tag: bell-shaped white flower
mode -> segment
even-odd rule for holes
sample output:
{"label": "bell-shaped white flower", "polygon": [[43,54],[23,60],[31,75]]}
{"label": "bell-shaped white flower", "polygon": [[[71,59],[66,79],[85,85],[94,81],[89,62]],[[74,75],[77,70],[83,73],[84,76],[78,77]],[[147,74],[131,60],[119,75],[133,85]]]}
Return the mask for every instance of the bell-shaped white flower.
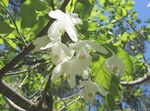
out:
{"label": "bell-shaped white flower", "polygon": [[59,77],[60,73],[65,73],[66,75],[66,79],[67,77],[68,82],[72,88],[73,87],[76,86],[75,80],[75,76],[78,75],[83,76],[81,77],[85,77],[85,75],[83,75],[85,71],[88,71],[90,63],[91,63],[91,57],[88,51],[88,48],[90,48],[105,54],[109,53],[108,52],[104,47],[94,43],[95,42],[85,41],[81,41],[79,42],[74,43],[70,44],[69,43],[69,47],[74,51],[74,54],[72,54],[72,58],[70,58],[66,60],[63,62],[62,62],[55,67],[53,71],[52,76],[53,79]]}
{"label": "bell-shaped white flower", "polygon": [[48,35],[52,41],[59,39],[57,38],[59,37],[66,31],[73,42],[74,41],[78,41],[78,34],[76,29],[74,25],[81,24],[82,24],[82,20],[79,18],[77,14],[65,13],[60,10],[56,10],[54,11],[50,11],[49,16],[55,19],[57,19],[57,20],[53,22],[53,23],[50,27],[48,31]]}
{"label": "bell-shaped white flower", "polygon": [[71,72],[75,72],[77,74],[82,75],[84,70],[87,70],[88,69],[91,62],[91,58],[92,60],[91,56],[90,56],[88,51],[87,48],[82,48],[84,47],[80,48],[82,49],[76,50],[76,52],[74,56],[70,61],[66,62],[66,65],[68,63],[73,64],[70,66],[72,66],[71,70],[72,68]]}
{"label": "bell-shaped white flower", "polygon": [[65,73],[66,75],[67,80],[71,88],[75,87],[76,85],[75,79],[76,75],[82,75],[85,71],[86,69],[87,71],[91,62],[91,58],[89,54],[88,55],[88,51],[84,48],[82,48],[76,52],[76,54],[69,58],[65,60],[56,66],[53,71],[52,75],[52,79],[55,79],[60,76],[60,73]]}
{"label": "bell-shaped white flower", "polygon": [[72,56],[72,52],[71,49],[64,44],[60,41],[56,42],[52,42],[47,45],[46,46],[41,48],[43,50],[50,48],[51,49],[50,54],[52,62],[53,63],[56,65],[62,62],[64,59],[65,58],[69,56]]}
{"label": "bell-shaped white flower", "polygon": [[109,73],[115,74],[119,75],[117,74],[122,75],[124,72],[124,65],[121,60],[118,59],[117,56],[113,55],[113,56],[107,59],[105,63],[106,69]]}
{"label": "bell-shaped white flower", "polygon": [[[74,88],[76,85],[76,76],[77,74],[76,73],[72,73],[70,69],[71,67],[68,65],[70,64],[65,64],[61,65],[63,64],[58,64],[54,69],[52,73],[52,80],[54,80],[58,78],[62,73],[65,73],[65,75],[69,85],[70,85],[71,88]],[[69,66],[69,67],[66,67],[66,65]],[[68,59],[70,58],[66,58],[66,60]],[[65,63],[64,60],[63,62]]]}
{"label": "bell-shaped white flower", "polygon": [[79,50],[81,47],[85,47],[93,50],[101,53],[106,54],[108,53],[107,49],[103,46],[95,43],[89,40],[84,40],[74,43],[70,44],[70,47],[75,50]]}
{"label": "bell-shaped white flower", "polygon": [[34,40],[33,41],[33,45],[35,46],[34,51],[36,52],[37,51],[41,51],[41,47],[45,47],[49,42],[51,42],[49,38],[47,37],[49,36],[41,36],[43,37],[39,37]]}
{"label": "bell-shaped white flower", "polygon": [[96,93],[100,93],[102,96],[106,96],[108,93],[105,89],[99,86],[99,85],[95,83],[90,80],[85,80],[87,81],[81,81],[81,83],[80,83],[83,88],[82,89],[83,96],[86,101],[91,104],[94,102],[95,97]]}

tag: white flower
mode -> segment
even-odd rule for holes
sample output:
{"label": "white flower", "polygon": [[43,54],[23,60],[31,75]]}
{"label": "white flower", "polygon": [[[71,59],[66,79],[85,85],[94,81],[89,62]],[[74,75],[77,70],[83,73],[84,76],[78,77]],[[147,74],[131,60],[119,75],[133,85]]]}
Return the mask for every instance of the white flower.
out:
{"label": "white flower", "polygon": [[79,18],[77,14],[66,13],[66,14],[60,10],[56,10],[54,11],[50,11],[49,16],[55,19],[57,19],[50,27],[48,31],[48,35],[52,41],[59,39],[60,39],[59,36],[60,38],[62,34],[66,31],[71,39],[74,41],[78,41],[78,34],[76,29],[74,25],[81,24],[82,24],[82,20]]}
{"label": "white flower", "polygon": [[83,77],[83,78],[87,78],[88,76],[89,75],[84,73],[87,71],[88,71],[90,63],[91,63],[91,57],[88,51],[88,48],[90,48],[100,52],[103,53],[107,54],[109,52],[102,46],[98,45],[93,42],[87,41],[79,41],[81,42],[77,42],[69,45],[69,47],[73,50],[74,54],[73,53],[71,58],[70,56],[70,58],[65,60],[59,64],[55,67],[52,74],[52,78],[53,80],[60,76],[61,73],[65,73],[66,75],[66,77],[70,86],[72,87],[76,86],[75,77],[77,75],[79,75]]}
{"label": "white flower", "polygon": [[75,50],[79,50],[81,47],[85,47],[96,51],[104,54],[107,54],[108,52],[105,47],[102,46],[91,41],[87,40],[82,40],[84,41],[78,41],[80,42],[73,43],[69,45],[71,48]]}
{"label": "white flower", "polygon": [[72,57],[68,58],[59,64],[55,67],[52,73],[52,78],[53,80],[59,77],[61,73],[65,73],[66,74],[66,78],[71,88],[75,87],[76,85],[76,81],[75,79],[76,75],[80,75],[84,74],[85,70],[88,70],[89,66],[91,62],[91,58],[86,49],[85,48],[81,48],[80,50],[76,52],[76,54]]}
{"label": "white flower", "polygon": [[49,38],[47,37],[49,36],[43,36],[38,38],[34,40],[33,41],[33,45],[35,46],[34,51],[40,51],[42,49],[40,48],[46,46],[49,42],[51,42]]}
{"label": "white flower", "polygon": [[107,59],[105,63],[106,68],[109,73],[116,74],[120,74],[120,75],[124,73],[124,64],[121,62],[122,61],[118,59],[117,56],[113,55],[113,56]]}
{"label": "white flower", "polygon": [[81,81],[80,85],[81,84],[83,86],[82,91],[84,99],[89,103],[92,104],[94,101],[96,93],[99,93],[103,96],[105,96],[109,93],[97,84],[91,81],[92,80],[88,80],[86,81]]}
{"label": "white flower", "polygon": [[50,48],[51,50],[50,54],[52,62],[53,63],[56,65],[62,62],[64,59],[65,58],[69,56],[72,56],[72,52],[73,53],[69,47],[68,47],[60,41],[56,41],[58,42],[52,42],[46,45],[47,46],[40,48],[43,50]]}

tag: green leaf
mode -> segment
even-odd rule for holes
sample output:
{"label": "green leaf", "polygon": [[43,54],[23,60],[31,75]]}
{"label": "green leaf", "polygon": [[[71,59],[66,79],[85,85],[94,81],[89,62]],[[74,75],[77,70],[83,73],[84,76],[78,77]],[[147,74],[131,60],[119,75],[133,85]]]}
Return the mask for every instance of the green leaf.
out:
{"label": "green leaf", "polygon": [[2,38],[0,38],[0,44],[4,44],[4,42]]}
{"label": "green leaf", "polygon": [[117,53],[116,53],[118,57],[123,63],[125,67],[125,73],[126,75],[134,73],[133,72],[133,67],[132,62],[128,54],[127,55],[127,51],[126,53],[122,48],[117,47]]}
{"label": "green leaf", "polygon": [[121,35],[121,39],[123,42],[127,42],[129,37],[129,34],[127,33],[125,33]]}
{"label": "green leaf", "polygon": [[75,7],[74,8],[76,1],[77,0],[70,0],[70,1],[66,7],[65,10],[66,8],[66,12],[69,12],[67,11],[72,12],[73,11]]}
{"label": "green leaf", "polygon": [[88,24],[88,31],[96,31],[97,22],[96,24],[96,22],[92,22]]}
{"label": "green leaf", "polygon": [[80,17],[84,20],[87,20],[91,13],[91,9],[92,11],[93,6],[90,2],[89,0],[80,0],[77,5],[76,9],[76,13],[78,13]]}
{"label": "green leaf", "polygon": [[107,0],[99,0],[100,3],[103,7],[104,5],[106,1]]}
{"label": "green leaf", "polygon": [[12,47],[12,48],[17,49],[17,46],[15,42],[10,39],[7,39],[8,44]]}
{"label": "green leaf", "polygon": [[34,8],[35,10],[39,11],[43,11],[47,9],[48,8],[47,4],[43,1],[39,0],[31,0],[31,4]]}
{"label": "green leaf", "polygon": [[111,80],[111,74],[107,73],[105,70],[105,60],[107,60],[103,57],[100,57],[100,58],[92,63],[92,67],[91,68],[92,72],[92,76],[94,76],[94,81],[98,83],[103,87],[107,89],[109,89]]}
{"label": "green leaf", "polygon": [[33,27],[34,26],[36,22],[36,18],[37,16],[35,10],[32,5],[28,4],[22,4],[21,7],[21,14],[22,18],[21,25],[23,28],[29,27]]}
{"label": "green leaf", "polygon": [[123,8],[122,11],[122,15],[125,16],[127,15],[127,13],[126,9]]}
{"label": "green leaf", "polygon": [[103,22],[108,22],[108,18],[104,15],[103,14],[99,14],[98,18],[101,20],[105,21]]}
{"label": "green leaf", "polygon": [[141,19],[137,19],[136,22],[139,24],[142,22]]}
{"label": "green leaf", "polygon": [[115,106],[115,103],[114,96],[110,95],[109,93],[106,98],[106,103],[109,109],[109,111],[113,111]]}
{"label": "green leaf", "polygon": [[10,33],[15,29],[11,27],[9,27],[11,26],[7,23],[3,21],[0,21],[0,33],[2,34],[6,34]]}
{"label": "green leaf", "polygon": [[32,31],[35,35],[33,36],[37,36],[38,33],[39,35],[39,33],[44,27],[48,22],[49,19],[48,19],[44,16],[40,17],[39,17],[37,22],[32,29]]}
{"label": "green leaf", "polygon": [[0,2],[2,2],[2,4],[3,4],[7,7],[9,3],[9,0],[1,0]]}
{"label": "green leaf", "polygon": [[115,96],[119,96],[119,78],[117,76],[113,75],[111,77],[111,82],[108,92],[109,90],[110,94],[114,96],[115,98]]}

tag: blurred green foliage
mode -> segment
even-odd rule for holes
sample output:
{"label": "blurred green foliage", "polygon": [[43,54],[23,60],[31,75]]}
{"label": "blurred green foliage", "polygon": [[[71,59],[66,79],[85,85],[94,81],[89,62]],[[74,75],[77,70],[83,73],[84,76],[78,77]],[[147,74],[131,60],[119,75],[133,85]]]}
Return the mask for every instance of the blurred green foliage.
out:
{"label": "blurred green foliage", "polygon": [[[108,96],[103,97],[103,104],[97,103],[95,102],[93,106],[88,106],[82,98],[78,101],[66,107],[66,111],[84,111],[87,105],[89,109],[95,107],[97,111],[100,111],[108,109],[111,110],[115,110],[126,109],[126,107],[118,107],[125,103],[129,105],[128,109],[129,108],[137,108],[132,106],[133,103],[128,101],[131,99],[139,98],[143,92],[139,87],[123,87],[120,83],[121,80],[128,81],[135,80],[143,76],[148,72],[147,61],[143,61],[143,55],[145,50],[144,41],[149,41],[150,39],[149,33],[150,27],[146,27],[136,28],[141,24],[141,20],[137,17],[137,12],[134,11],[133,8],[135,1],[133,0],[70,0],[70,2],[66,8],[66,12],[71,12],[78,13],[80,18],[83,20],[83,25],[76,27],[80,35],[80,39],[88,39],[93,40],[100,44],[102,44],[107,47],[110,52],[108,55],[100,55],[96,53],[92,54],[93,60],[91,67],[91,74],[92,80],[99,84],[109,92]],[[8,0],[0,1],[0,68],[4,67],[9,61],[10,61],[25,47],[16,29],[16,25],[23,36],[26,42],[29,43],[33,41],[41,30],[45,27],[49,19],[52,19],[47,15],[53,8],[58,9],[62,2],[58,0],[53,1],[55,7],[52,7],[51,0],[27,0],[20,5],[19,9],[18,18],[13,20],[16,24],[15,26],[7,10],[11,12],[7,6],[9,5]],[[14,72],[28,70],[22,74],[6,76],[4,79],[13,87],[24,96],[31,99],[35,101],[38,99],[51,71],[50,72],[51,64],[51,60],[48,53],[44,52],[32,52],[24,58],[13,68],[12,73]],[[75,99],[78,95],[71,97],[70,96],[78,92],[78,88],[74,89],[70,89],[68,85],[63,76],[61,78],[54,82],[51,87],[52,92],[54,96],[54,109],[58,109]],[[105,66],[105,60],[111,56],[113,51],[119,59],[124,63],[125,67],[125,71],[124,75],[119,76],[113,75],[107,72]],[[0,97],[0,111],[12,111],[8,107],[5,100],[1,94]],[[38,64],[43,64],[35,68],[31,68]],[[69,96],[69,99],[65,100],[63,99]],[[137,105],[142,103],[136,101]],[[144,104],[146,107],[150,104]],[[42,63],[41,60],[45,60]],[[146,21],[149,23],[150,20]],[[144,99],[140,101],[144,101]]]}

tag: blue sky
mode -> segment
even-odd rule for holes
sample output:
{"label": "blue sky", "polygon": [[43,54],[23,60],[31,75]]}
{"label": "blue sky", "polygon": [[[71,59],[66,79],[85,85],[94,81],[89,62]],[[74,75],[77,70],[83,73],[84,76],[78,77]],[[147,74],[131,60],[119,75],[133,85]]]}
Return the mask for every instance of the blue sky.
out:
{"label": "blue sky", "polygon": [[138,12],[138,17],[143,20],[145,21],[146,20],[149,18],[150,18],[150,7],[147,7],[147,5],[150,1],[150,0],[135,0],[135,3],[134,10]]}
{"label": "blue sky", "polygon": [[[150,18],[150,7],[147,7],[148,3],[150,3],[150,0],[135,0],[135,3],[134,10],[138,12],[138,18],[139,18],[143,21],[142,24],[143,25],[145,25],[144,21],[145,21]],[[150,64],[150,44],[147,42],[145,42],[145,48],[146,46],[145,52],[145,56],[146,58],[149,62]]]}

